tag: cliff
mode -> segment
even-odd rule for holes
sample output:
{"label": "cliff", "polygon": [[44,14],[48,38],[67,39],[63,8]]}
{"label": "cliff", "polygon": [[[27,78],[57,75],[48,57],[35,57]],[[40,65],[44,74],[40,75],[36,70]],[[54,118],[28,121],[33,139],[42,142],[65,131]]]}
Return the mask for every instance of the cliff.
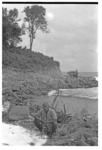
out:
{"label": "cliff", "polygon": [[36,72],[39,73],[37,72],[46,73],[51,73],[53,74],[60,73],[60,66],[59,62],[54,60],[53,57],[49,57],[44,55],[41,53],[36,52],[32,52],[29,50],[25,48],[23,49],[20,47],[14,47],[16,48],[12,48],[4,49],[3,51],[3,55],[2,59],[3,63],[3,68],[14,68],[15,70],[24,71],[30,71],[36,73]]}
{"label": "cliff", "polygon": [[60,68],[60,64],[51,57],[46,56],[40,53],[34,52],[32,52],[26,49],[22,49],[18,47],[19,48],[14,48],[4,49],[3,52],[3,67],[3,78],[2,85],[4,94],[3,99],[4,101],[8,99],[13,99],[14,102],[14,98],[12,94],[14,93],[16,94],[18,98],[16,99],[23,99],[20,101],[27,99],[27,97],[33,96],[38,95],[36,96],[46,95],[51,90],[63,89],[74,88],[85,88],[96,87],[98,86],[98,82],[94,78],[90,77],[83,77],[79,76],[75,77],[69,76],[68,74],[65,76],[61,73]]}

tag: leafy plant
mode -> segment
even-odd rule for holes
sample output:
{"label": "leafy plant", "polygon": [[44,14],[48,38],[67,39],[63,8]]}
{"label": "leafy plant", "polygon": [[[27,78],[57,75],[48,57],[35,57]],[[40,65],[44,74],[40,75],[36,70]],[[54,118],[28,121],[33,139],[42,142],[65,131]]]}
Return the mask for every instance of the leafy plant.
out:
{"label": "leafy plant", "polygon": [[8,47],[12,47],[17,45],[17,42],[18,44],[21,40],[21,37],[20,37],[22,34],[22,30],[18,23],[19,19],[18,18],[18,10],[16,9],[12,9],[8,11],[7,8],[3,8],[2,11],[2,19],[3,23],[2,25],[3,39],[2,38],[3,42],[3,46]]}

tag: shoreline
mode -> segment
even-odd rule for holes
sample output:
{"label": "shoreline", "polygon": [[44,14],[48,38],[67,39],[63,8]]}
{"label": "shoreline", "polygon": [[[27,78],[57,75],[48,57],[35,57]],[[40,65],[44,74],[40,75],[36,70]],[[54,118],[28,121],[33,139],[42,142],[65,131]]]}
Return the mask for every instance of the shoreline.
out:
{"label": "shoreline", "polygon": [[[82,88],[68,89],[59,89],[59,96],[64,97],[71,97],[82,98],[91,99],[89,100],[93,99],[97,100],[98,98],[98,87],[92,87],[94,88],[89,88],[85,89],[87,88]],[[50,90],[52,91],[48,92],[48,96],[56,96],[57,94],[57,90]]]}

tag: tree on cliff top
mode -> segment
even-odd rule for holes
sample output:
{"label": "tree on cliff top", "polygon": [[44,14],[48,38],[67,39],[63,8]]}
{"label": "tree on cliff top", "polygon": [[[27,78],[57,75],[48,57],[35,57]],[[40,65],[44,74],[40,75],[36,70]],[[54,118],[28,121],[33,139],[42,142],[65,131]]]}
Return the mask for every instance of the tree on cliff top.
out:
{"label": "tree on cliff top", "polygon": [[32,50],[33,41],[34,41],[37,30],[40,30],[44,32],[47,32],[47,22],[45,17],[46,11],[44,7],[36,5],[34,5],[30,7],[28,5],[24,10],[26,16],[25,16],[24,20],[27,24],[27,30],[29,34],[30,42],[30,50]]}
{"label": "tree on cliff top", "polygon": [[2,28],[3,36],[2,41],[3,39],[3,46],[7,47],[8,46],[16,46],[18,42],[22,41],[21,40],[21,37],[20,37],[22,34],[22,30],[19,25],[18,22],[19,21],[18,18],[18,10],[16,9],[12,9],[8,11],[7,8],[3,8],[2,11],[2,22],[3,20]]}

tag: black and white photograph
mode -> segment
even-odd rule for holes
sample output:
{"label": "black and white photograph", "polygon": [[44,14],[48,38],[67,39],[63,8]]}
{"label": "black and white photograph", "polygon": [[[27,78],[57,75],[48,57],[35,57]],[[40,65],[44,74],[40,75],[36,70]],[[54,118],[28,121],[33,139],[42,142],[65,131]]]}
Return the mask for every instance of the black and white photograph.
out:
{"label": "black and white photograph", "polygon": [[1,142],[3,147],[12,146],[77,146],[98,146],[98,80],[99,82],[98,73],[98,2],[66,2],[61,1],[59,2],[55,1],[51,2],[47,1],[43,2],[15,1],[10,2],[2,1],[2,138]]}

